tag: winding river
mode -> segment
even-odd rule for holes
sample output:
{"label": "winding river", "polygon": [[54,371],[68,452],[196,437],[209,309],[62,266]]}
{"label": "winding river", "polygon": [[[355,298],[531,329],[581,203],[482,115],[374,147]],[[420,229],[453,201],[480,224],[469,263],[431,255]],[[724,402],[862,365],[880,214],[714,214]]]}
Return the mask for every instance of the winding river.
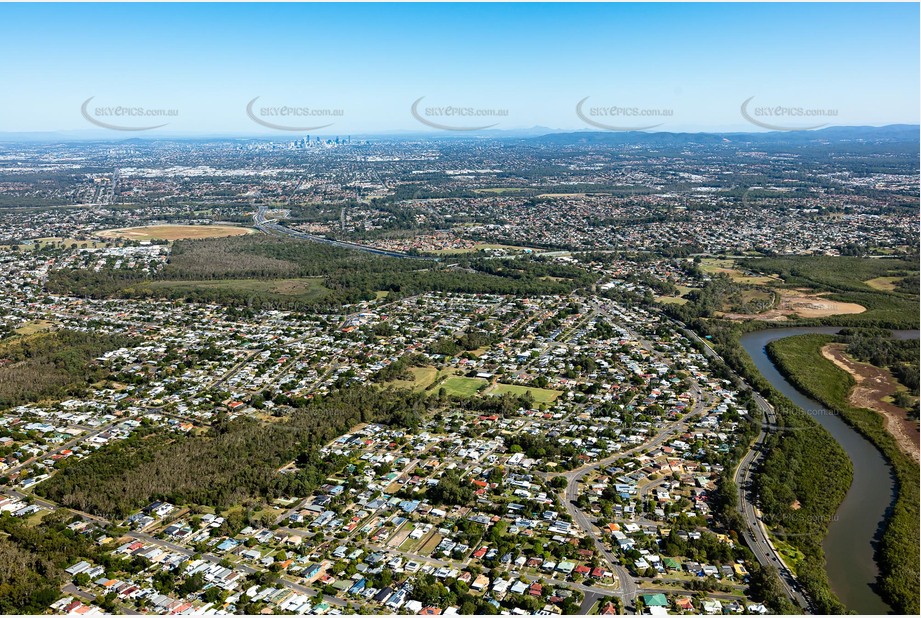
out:
{"label": "winding river", "polygon": [[[893,611],[876,592],[875,582],[879,572],[874,559],[874,546],[881,536],[886,512],[893,504],[896,496],[896,484],[892,469],[877,448],[836,415],[819,412],[813,416],[843,447],[853,463],[854,473],[852,484],[829,527],[823,546],[827,563],[826,568],[832,589],[848,608],[860,614],[885,614]],[[765,348],[770,342],[790,336],[813,333],[834,334],[842,329],[835,327],[796,327],[771,329],[747,333],[741,337],[741,343],[763,376],[777,389],[803,410],[826,411],[821,404],[804,395],[785,379],[768,356]],[[898,339],[918,338],[918,330],[893,332]]]}

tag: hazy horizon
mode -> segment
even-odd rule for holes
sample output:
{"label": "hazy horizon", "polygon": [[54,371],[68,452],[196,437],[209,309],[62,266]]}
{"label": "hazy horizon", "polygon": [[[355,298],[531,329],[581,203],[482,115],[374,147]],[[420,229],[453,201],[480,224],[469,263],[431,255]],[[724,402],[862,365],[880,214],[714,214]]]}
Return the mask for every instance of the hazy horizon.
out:
{"label": "hazy horizon", "polygon": [[[260,133],[256,131],[197,133],[171,132],[164,129],[130,133],[101,129],[78,129],[67,131],[0,131],[0,138],[10,138],[15,141],[18,135],[24,142],[55,141],[121,141],[133,139],[146,140],[166,139],[185,140],[248,140],[295,141],[303,139],[304,135],[294,132],[268,132]],[[311,141],[315,137],[325,141],[339,138],[368,139],[497,139],[534,138],[556,134],[605,133],[602,129],[592,128],[562,129],[547,127],[531,127],[516,129],[494,129],[478,132],[456,132],[416,129],[370,132],[344,133],[321,131],[310,133]],[[771,131],[754,127],[741,127],[736,130],[670,130],[666,128],[630,132],[648,134],[731,135],[781,133],[785,131]],[[819,132],[825,129],[882,129],[890,127],[913,127],[921,131],[921,124],[895,123],[875,125],[834,125],[795,133]]]}
{"label": "hazy horizon", "polygon": [[526,130],[542,126],[551,131],[638,130],[677,132],[752,132],[836,126],[873,126],[919,123],[918,4],[489,4],[368,4],[0,5],[0,48],[6,57],[19,59],[0,68],[7,96],[0,100],[0,133],[100,131],[115,134],[210,136],[359,135]]}

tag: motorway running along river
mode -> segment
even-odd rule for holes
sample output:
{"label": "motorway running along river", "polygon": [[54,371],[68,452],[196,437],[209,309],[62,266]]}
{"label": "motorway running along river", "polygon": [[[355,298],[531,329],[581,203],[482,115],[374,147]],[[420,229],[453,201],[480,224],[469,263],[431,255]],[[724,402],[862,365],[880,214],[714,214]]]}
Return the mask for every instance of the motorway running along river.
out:
{"label": "motorway running along river", "polygon": [[[829,527],[828,533],[823,543],[827,564],[826,568],[832,589],[848,608],[860,614],[890,614],[891,609],[876,592],[875,584],[879,571],[874,559],[875,544],[881,536],[886,512],[893,504],[896,496],[896,485],[892,469],[876,447],[836,415],[819,412],[813,416],[843,447],[853,463],[854,473],[852,484]],[[765,349],[770,342],[790,336],[806,334],[835,334],[842,329],[835,327],[796,327],[771,329],[747,333],[741,337],[741,343],[763,376],[777,389],[803,410],[825,411],[824,406],[803,394],[785,379],[772,362]],[[893,332],[898,339],[918,338],[918,330]]]}

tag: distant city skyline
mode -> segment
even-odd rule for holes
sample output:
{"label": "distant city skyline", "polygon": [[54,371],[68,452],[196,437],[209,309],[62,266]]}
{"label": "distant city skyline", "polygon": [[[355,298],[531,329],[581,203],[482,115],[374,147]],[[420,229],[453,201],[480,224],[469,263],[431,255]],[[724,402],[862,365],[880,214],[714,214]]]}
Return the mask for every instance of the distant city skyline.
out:
{"label": "distant city skyline", "polygon": [[295,139],[306,133],[323,136],[444,133],[469,134],[484,130],[515,131],[543,126],[550,130],[754,131],[801,129],[822,126],[908,124],[919,123],[919,6],[915,3],[846,3],[842,4],[336,4],[196,4],[0,5],[0,52],[7,60],[0,68],[5,97],[0,98],[0,132],[66,132],[91,136],[274,136]]}

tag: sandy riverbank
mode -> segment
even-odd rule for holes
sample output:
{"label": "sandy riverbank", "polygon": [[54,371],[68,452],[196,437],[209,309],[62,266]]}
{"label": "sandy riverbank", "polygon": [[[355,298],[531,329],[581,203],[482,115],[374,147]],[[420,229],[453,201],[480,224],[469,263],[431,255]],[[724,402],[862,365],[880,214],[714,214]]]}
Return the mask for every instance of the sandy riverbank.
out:
{"label": "sandy riverbank", "polygon": [[824,357],[852,376],[855,382],[848,399],[853,406],[872,410],[882,415],[885,421],[886,430],[894,437],[900,448],[915,461],[919,461],[919,443],[921,443],[918,422],[908,417],[907,411],[885,400],[896,392],[898,387],[896,381],[888,370],[879,368],[869,364],[857,362],[844,353],[845,344],[827,344],[820,350]]}

